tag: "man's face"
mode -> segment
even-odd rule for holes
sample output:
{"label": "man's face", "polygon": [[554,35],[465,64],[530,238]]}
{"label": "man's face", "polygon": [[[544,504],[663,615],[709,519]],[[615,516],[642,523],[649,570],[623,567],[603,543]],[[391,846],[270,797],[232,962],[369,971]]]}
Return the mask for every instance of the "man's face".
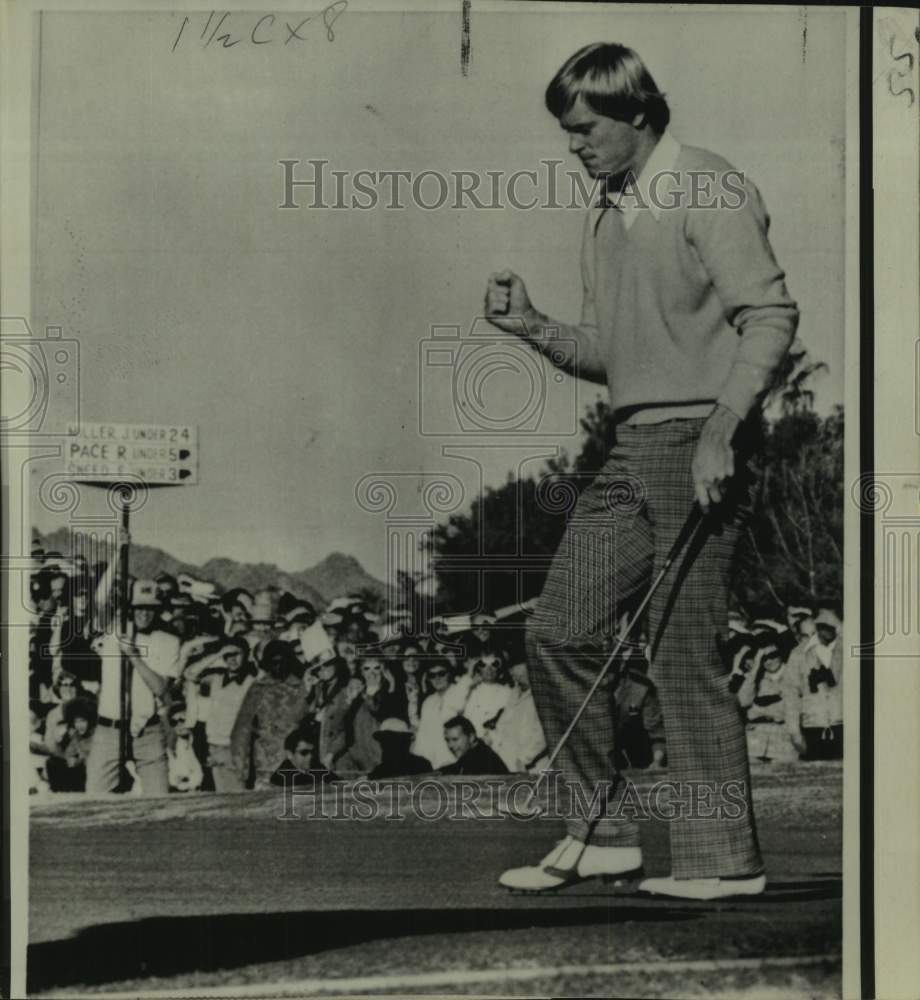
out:
{"label": "man's face", "polygon": [[589,176],[621,175],[634,166],[639,146],[640,131],[630,123],[612,119],[594,112],[579,95],[571,108],[560,118],[560,125],[569,135],[569,150],[580,158]]}
{"label": "man's face", "polygon": [[372,690],[376,689],[380,685],[383,671],[383,666],[382,662],[375,660],[368,660],[363,663],[361,667],[361,674],[367,687]]}
{"label": "man's face", "polygon": [[134,620],[137,630],[143,632],[152,628],[156,615],[156,610],[151,608],[134,608]]}
{"label": "man's face", "polygon": [[89,729],[89,721],[85,718],[80,716],[76,716],[73,721],[73,727],[78,736],[85,736]]}
{"label": "man's face", "polygon": [[165,604],[176,594],[178,590],[177,586],[173,581],[167,580],[161,580],[156,582],[156,591],[158,599]]}
{"label": "man's face", "polygon": [[831,645],[837,637],[837,632],[833,627],[819,623],[816,628],[818,639],[821,644],[825,646]]}
{"label": "man's face", "polygon": [[297,770],[304,773],[310,770],[314,751],[314,746],[305,740],[299,740],[294,748],[292,755],[292,762]]}
{"label": "man's face", "polygon": [[516,686],[522,691],[527,691],[530,687],[526,663],[521,663],[513,664],[509,671]]}
{"label": "man's face", "polygon": [[51,591],[56,601],[60,602],[62,600],[67,582],[66,576],[54,576],[51,581]]}
{"label": "man's face", "polygon": [[815,626],[814,619],[810,617],[807,617],[800,620],[797,626],[797,630],[798,634],[801,639],[806,639],[815,635],[816,628]]}
{"label": "man's face", "polygon": [[445,728],[445,737],[448,747],[455,758],[459,759],[470,747],[472,743],[471,737],[460,727]]}
{"label": "man's face", "polygon": [[488,683],[496,683],[499,671],[499,663],[497,657],[484,657],[480,662],[480,675],[483,682]]}
{"label": "man's face", "polygon": [[449,676],[447,668],[441,665],[435,665],[429,670],[428,674],[432,687],[436,691],[444,691],[448,686],[449,680]]}
{"label": "man's face", "polygon": [[230,674],[235,674],[240,671],[244,663],[243,653],[238,647],[227,647],[223,653],[222,657],[225,667]]}

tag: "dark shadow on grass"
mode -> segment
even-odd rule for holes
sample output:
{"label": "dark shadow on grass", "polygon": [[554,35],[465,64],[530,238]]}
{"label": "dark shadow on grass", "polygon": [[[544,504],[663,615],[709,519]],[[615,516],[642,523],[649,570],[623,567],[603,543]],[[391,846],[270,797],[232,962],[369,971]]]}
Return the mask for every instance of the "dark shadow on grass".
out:
{"label": "dark shadow on grass", "polygon": [[30,993],[68,986],[88,986],[146,977],[166,977],[197,971],[205,972],[296,958],[373,940],[425,935],[514,930],[533,927],[570,927],[622,921],[649,921],[657,924],[700,919],[701,912],[676,908],[641,908],[611,905],[581,906],[571,907],[504,909],[455,909],[306,911],[283,913],[150,918],[95,926],[67,939],[30,945],[28,956],[28,989]]}

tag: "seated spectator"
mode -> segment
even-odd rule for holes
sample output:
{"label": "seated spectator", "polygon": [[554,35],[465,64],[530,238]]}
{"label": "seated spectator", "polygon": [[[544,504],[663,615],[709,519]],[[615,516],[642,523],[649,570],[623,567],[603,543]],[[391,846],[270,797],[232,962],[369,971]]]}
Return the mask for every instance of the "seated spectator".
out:
{"label": "seated spectator", "polygon": [[319,765],[316,756],[316,740],[314,727],[303,725],[293,730],[286,739],[284,745],[287,755],[282,763],[270,778],[270,783],[275,786],[305,788],[315,789],[316,785],[341,780],[337,775],[328,769]]}
{"label": "seated spectator", "polygon": [[45,732],[44,728],[45,716],[48,710],[46,704],[35,698],[30,698],[29,706],[30,712],[30,755],[29,778],[29,795],[42,794],[48,792],[48,781],[46,768],[49,752],[44,738]]}
{"label": "seated spectator", "polygon": [[91,699],[81,697],[70,700],[64,704],[63,722],[66,727],[66,735],[58,744],[59,750],[47,759],[46,768],[50,789],[56,792],[84,792],[86,787],[86,764],[89,754],[96,718],[96,707]]}
{"label": "seated spectator", "polygon": [[486,653],[475,664],[472,671],[470,688],[462,714],[474,725],[478,737],[482,738],[486,723],[494,722],[507,703],[511,695],[511,691],[504,663],[498,653]]}
{"label": "seated spectator", "polygon": [[842,626],[836,615],[828,609],[820,609],[814,620],[815,635],[799,646],[790,656],[785,668],[786,684],[784,692],[786,725],[793,743],[804,759],[815,760],[840,759],[843,755],[843,649],[839,637]]}
{"label": "seated spectator", "polygon": [[546,744],[544,732],[537,713],[529,683],[526,662],[520,661],[509,669],[514,684],[507,702],[492,726],[487,723],[484,728],[482,740],[496,752],[510,772],[531,771],[546,754]]}
{"label": "seated spectator", "polygon": [[306,704],[302,679],[304,669],[295,656],[289,644],[275,638],[264,643],[260,666],[263,673],[250,687],[244,698],[232,730],[230,741],[232,759],[239,775],[249,785],[259,790],[269,787],[271,776],[284,760],[284,740],[302,722],[306,714]]}
{"label": "seated spectator", "polygon": [[618,682],[610,693],[615,729],[615,756],[617,769],[663,767],[666,762],[666,748],[664,724],[659,699],[654,685],[647,675],[647,662],[644,657],[632,653],[626,661]]}
{"label": "seated spectator", "polygon": [[465,703],[465,693],[452,683],[450,663],[446,657],[436,657],[428,661],[423,679],[423,685],[428,686],[429,690],[422,703],[419,724],[412,750],[414,754],[429,760],[434,768],[439,768],[452,762],[454,758],[444,737],[444,723],[462,711]]}
{"label": "seated spectator", "polygon": [[368,773],[367,777],[372,780],[379,780],[430,772],[432,769],[429,760],[411,753],[413,733],[408,723],[400,718],[385,718],[374,735],[381,748],[381,762]]}
{"label": "seated spectator", "polygon": [[188,723],[185,706],[180,702],[174,702],[170,707],[169,719],[173,736],[167,748],[170,789],[179,792],[198,791],[202,786],[204,774],[193,744],[193,733]]}
{"label": "seated spectator", "polygon": [[456,716],[446,722],[444,728],[445,740],[455,760],[455,763],[439,768],[440,773],[446,775],[474,775],[507,774],[508,770],[498,755],[488,746],[478,738],[474,727],[468,719],[462,716]]}

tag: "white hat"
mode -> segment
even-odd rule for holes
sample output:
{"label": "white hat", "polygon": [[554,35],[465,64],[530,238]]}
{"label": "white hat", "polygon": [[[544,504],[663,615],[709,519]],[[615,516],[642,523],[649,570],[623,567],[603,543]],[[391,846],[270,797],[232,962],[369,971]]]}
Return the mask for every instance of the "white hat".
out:
{"label": "white hat", "polygon": [[383,720],[379,727],[374,734],[375,739],[379,739],[379,736],[384,733],[391,733],[412,736],[412,730],[408,723],[400,718],[393,717]]}
{"label": "white hat", "polygon": [[131,606],[135,608],[161,608],[161,602],[157,596],[156,585],[154,581],[150,580],[136,580],[133,585],[131,599]]}

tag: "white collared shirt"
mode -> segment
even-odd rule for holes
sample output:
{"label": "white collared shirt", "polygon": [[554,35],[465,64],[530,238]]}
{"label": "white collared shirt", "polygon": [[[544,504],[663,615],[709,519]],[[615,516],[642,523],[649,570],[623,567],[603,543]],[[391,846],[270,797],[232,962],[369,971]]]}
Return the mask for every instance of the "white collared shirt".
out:
{"label": "white collared shirt", "polygon": [[625,185],[621,190],[607,195],[607,204],[616,208],[621,214],[624,228],[628,230],[642,212],[648,210],[657,223],[661,213],[661,206],[671,188],[679,182],[674,173],[680,149],[680,143],[666,130],[659,139],[652,152],[634,183]]}

